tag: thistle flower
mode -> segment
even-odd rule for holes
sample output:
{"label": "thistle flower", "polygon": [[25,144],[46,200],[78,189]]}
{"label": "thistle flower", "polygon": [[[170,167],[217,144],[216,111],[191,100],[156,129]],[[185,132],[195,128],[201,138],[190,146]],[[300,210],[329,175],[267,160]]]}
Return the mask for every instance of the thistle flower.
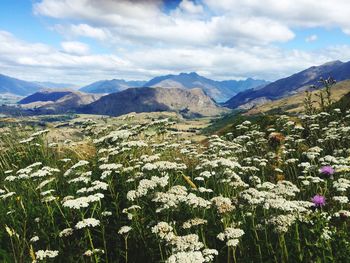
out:
{"label": "thistle flower", "polygon": [[329,177],[333,175],[335,173],[335,169],[331,166],[324,166],[320,168],[319,172],[324,175]]}
{"label": "thistle flower", "polygon": [[325,197],[321,195],[315,195],[311,200],[314,204],[315,207],[320,207],[324,206],[326,202],[325,201]]}

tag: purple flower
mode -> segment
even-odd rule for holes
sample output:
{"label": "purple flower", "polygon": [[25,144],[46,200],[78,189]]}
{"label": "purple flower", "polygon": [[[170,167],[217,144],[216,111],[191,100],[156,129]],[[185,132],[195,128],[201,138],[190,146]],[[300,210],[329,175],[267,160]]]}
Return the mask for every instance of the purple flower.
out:
{"label": "purple flower", "polygon": [[335,169],[333,167],[329,166],[325,166],[321,167],[319,171],[320,171],[320,173],[324,175],[329,176],[333,175],[335,173]]}
{"label": "purple flower", "polygon": [[314,204],[315,207],[320,207],[324,206],[326,202],[325,201],[325,197],[321,195],[315,195],[311,200]]}

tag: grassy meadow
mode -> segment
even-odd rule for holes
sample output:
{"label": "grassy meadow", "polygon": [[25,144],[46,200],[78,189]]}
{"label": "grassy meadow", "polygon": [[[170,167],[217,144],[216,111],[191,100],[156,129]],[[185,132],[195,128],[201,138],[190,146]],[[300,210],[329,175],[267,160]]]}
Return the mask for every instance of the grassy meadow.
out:
{"label": "grassy meadow", "polygon": [[285,115],[275,116],[263,124],[262,118],[246,119],[220,130],[220,135],[199,133],[210,121],[181,121],[173,114],[137,114],[114,118],[83,116],[54,122],[44,125],[37,118],[34,124],[12,120],[10,125],[1,125],[0,141],[0,262],[167,262],[171,263],[228,262],[348,262],[350,255],[350,213],[349,208],[350,178],[350,111],[331,109],[329,111],[291,117]]}

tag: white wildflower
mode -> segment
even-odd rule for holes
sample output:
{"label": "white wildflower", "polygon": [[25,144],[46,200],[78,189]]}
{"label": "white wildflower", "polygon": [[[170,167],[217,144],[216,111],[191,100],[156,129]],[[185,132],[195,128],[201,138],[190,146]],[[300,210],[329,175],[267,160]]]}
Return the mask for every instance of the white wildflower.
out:
{"label": "white wildflower", "polygon": [[87,219],[83,219],[83,220],[78,222],[75,226],[76,229],[82,229],[88,227],[95,227],[100,225],[100,221],[98,219],[92,218],[85,218]]}

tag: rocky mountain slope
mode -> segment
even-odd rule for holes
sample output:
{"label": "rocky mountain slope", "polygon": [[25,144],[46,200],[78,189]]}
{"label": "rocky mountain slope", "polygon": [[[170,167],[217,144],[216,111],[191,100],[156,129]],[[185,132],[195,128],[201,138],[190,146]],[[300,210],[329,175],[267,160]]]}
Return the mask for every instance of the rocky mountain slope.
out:
{"label": "rocky mountain slope", "polygon": [[[272,101],[259,105],[257,105],[253,108],[249,110],[244,114],[251,115],[271,112],[292,113],[300,113],[304,111],[304,107],[303,104],[305,96],[305,92],[302,91],[297,94],[280,99]],[[350,93],[350,80],[347,80],[336,83],[331,89],[331,97],[334,102],[340,101],[345,95]],[[316,108],[319,104],[319,98],[315,95],[320,91],[318,90],[311,92],[314,103],[313,104]]]}
{"label": "rocky mountain slope", "polygon": [[99,99],[102,95],[92,94],[88,94],[77,91],[63,90],[44,90],[35,93],[19,101],[19,104],[24,108],[29,109],[33,109],[36,113],[41,114],[51,114],[58,113],[73,112],[82,106],[89,104]]}
{"label": "rocky mountain slope", "polygon": [[42,91],[36,92],[22,99],[17,103],[20,104],[28,104],[36,102],[54,102],[67,95],[71,93],[73,91],[67,90],[58,90],[54,91],[48,90],[44,90]]}
{"label": "rocky mountain slope", "polygon": [[80,110],[82,113],[99,114],[114,116],[117,116],[132,112],[152,112],[173,111],[178,112],[188,117],[203,116],[215,116],[227,110],[220,107],[199,88],[190,90],[179,88],[131,88],[126,90],[104,96],[98,100],[84,107]]}
{"label": "rocky mountain slope", "polygon": [[297,93],[300,91],[308,89],[311,85],[315,85],[321,77],[326,78],[332,76],[335,80],[340,81],[350,79],[350,62],[333,61],[319,66],[314,66],[290,76],[271,83],[260,89],[250,89],[239,93],[226,102],[225,106],[230,108],[245,107],[249,108],[261,103],[286,97]]}

